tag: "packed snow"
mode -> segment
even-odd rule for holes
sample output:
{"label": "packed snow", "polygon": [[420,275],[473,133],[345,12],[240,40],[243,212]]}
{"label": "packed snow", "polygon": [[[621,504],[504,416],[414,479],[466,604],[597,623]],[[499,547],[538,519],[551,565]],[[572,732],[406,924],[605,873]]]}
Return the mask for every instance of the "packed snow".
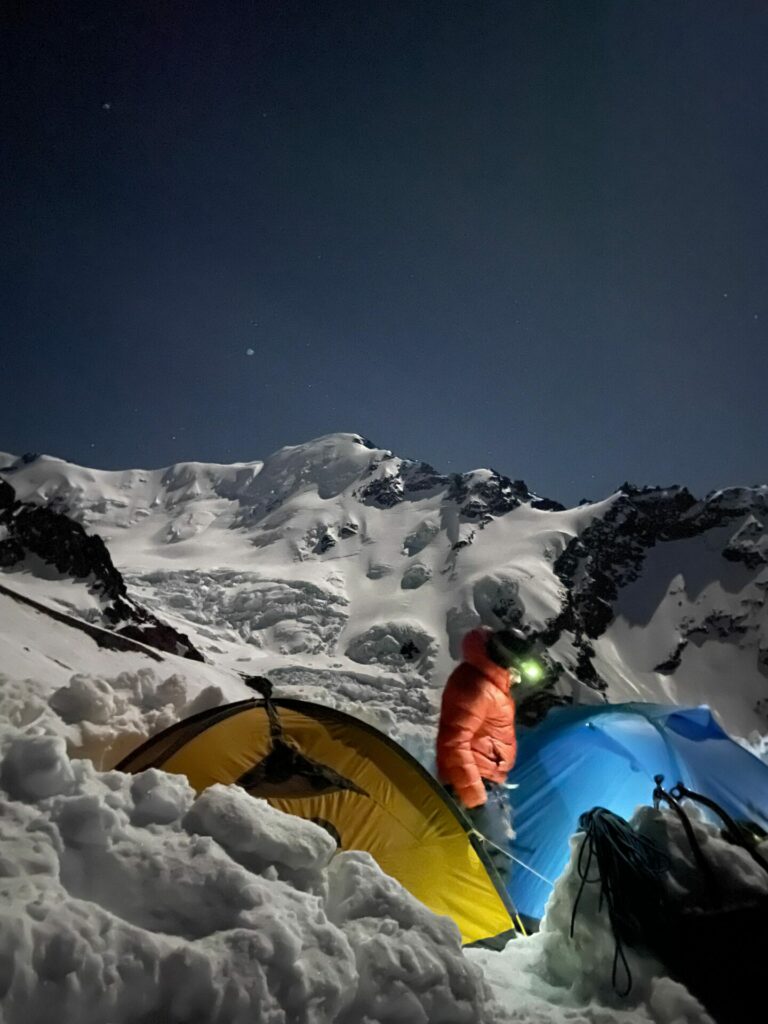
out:
{"label": "packed snow", "polygon": [[[615,940],[595,886],[583,892],[573,940],[569,936],[572,906],[580,882],[575,866],[581,836],[574,837],[572,863],[555,887],[539,934],[511,941],[503,952],[461,948],[458,930],[450,919],[437,917],[381,872],[367,853],[341,852],[323,828],[279,812],[235,787],[214,786],[197,797],[184,778],[151,769],[134,776],[97,770],[90,760],[70,759],[51,719],[0,729],[0,975],[3,1024],[137,1022],[332,1022],[379,1024],[566,1023],[705,1024],[709,1019],[698,1002],[651,957],[625,949],[634,980],[629,997],[618,997],[610,980]],[[768,893],[768,880],[746,853],[727,844],[703,820],[694,823],[710,861],[726,874],[735,893]],[[660,841],[673,857],[671,890],[683,895],[692,885],[691,857],[677,818],[645,807],[634,818],[638,830]],[[97,688],[80,695],[80,709],[92,719],[101,715],[105,703]]]}
{"label": "packed snow", "polygon": [[0,876],[0,967],[2,1010],[4,1024],[73,1021],[96,1024],[147,1021],[236,1023],[240,1022],[413,1021],[469,1022],[500,1019],[481,972],[463,956],[453,922],[435,917],[377,867],[368,855],[352,852],[335,855],[335,844],[321,827],[277,812],[233,787],[213,787],[197,798],[183,778],[151,770],[136,776],[97,772],[88,760],[69,761],[62,738],[45,735],[28,737],[5,728],[2,735]]}

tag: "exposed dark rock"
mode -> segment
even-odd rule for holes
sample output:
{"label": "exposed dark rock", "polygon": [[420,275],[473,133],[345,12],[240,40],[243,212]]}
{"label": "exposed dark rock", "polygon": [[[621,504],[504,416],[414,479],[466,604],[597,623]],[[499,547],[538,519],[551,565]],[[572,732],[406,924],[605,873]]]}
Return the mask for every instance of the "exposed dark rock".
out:
{"label": "exposed dark rock", "polygon": [[460,514],[464,519],[473,520],[482,518],[485,524],[493,518],[502,516],[513,510],[531,497],[525,482],[521,480],[512,481],[494,471],[489,478],[470,485],[468,491],[469,500],[461,507]]}
{"label": "exposed dark rock", "polygon": [[708,639],[716,639],[722,641],[729,641],[736,637],[747,635],[749,627],[745,623],[746,615],[732,615],[719,612],[711,612],[702,622],[687,629],[685,635],[690,641],[701,643]]}
{"label": "exposed dark rock", "polygon": [[665,675],[669,675],[675,672],[679,667],[681,663],[683,653],[688,643],[687,639],[683,639],[677,644],[673,653],[664,661],[655,666],[653,671]]}
{"label": "exposed dark rock", "polygon": [[[562,614],[548,626],[552,643],[564,628],[573,631],[577,648],[584,638],[598,638],[613,620],[615,602],[620,589],[638,578],[648,551],[657,543],[694,537],[752,514],[761,496],[749,491],[735,490],[719,492],[702,502],[684,488],[641,488],[625,483],[620,489],[620,496],[605,516],[595,521],[569,544],[554,564],[554,570],[563,583],[567,595]],[[677,650],[655,670],[669,674],[677,668],[686,642],[706,635],[726,639],[743,631],[734,620],[717,624],[711,620],[686,633]],[[762,538],[762,523],[751,527],[749,519],[724,552],[725,557],[743,562],[751,568],[758,567],[752,546]],[[586,649],[582,644],[579,671],[589,683]]]}
{"label": "exposed dark rock", "polygon": [[565,511],[565,506],[555,500],[546,498],[537,498],[531,502],[531,507],[539,510],[550,511]]}
{"label": "exposed dark rock", "polygon": [[597,674],[592,661],[595,652],[593,646],[581,637],[574,642],[574,646],[578,652],[576,668],[574,673],[577,679],[594,690],[603,691],[607,690],[607,683]]}
{"label": "exposed dark rock", "polygon": [[414,564],[406,569],[402,576],[400,585],[402,589],[407,590],[417,589],[425,584],[431,578],[432,574],[431,570],[427,566],[420,564]]}
{"label": "exposed dark rock", "polygon": [[0,584],[0,592],[18,602],[33,608],[42,614],[52,619],[63,623],[86,634],[97,643],[98,647],[123,652],[128,651],[140,653],[156,661],[162,661],[161,656],[145,646],[136,643],[133,639],[81,620],[75,617],[48,607],[32,599],[18,593]]}
{"label": "exposed dark rock", "polygon": [[514,591],[506,591],[502,585],[493,599],[491,612],[505,628],[526,630],[523,620],[524,611],[516,587]]}
{"label": "exposed dark rock", "polygon": [[352,522],[348,522],[343,525],[339,532],[340,539],[346,539],[358,535],[359,531],[359,524]]}
{"label": "exposed dark rock", "polygon": [[324,533],[319,538],[314,548],[314,552],[318,554],[323,554],[335,546],[336,542],[332,535],[329,533]]}
{"label": "exposed dark rock", "polygon": [[533,692],[523,698],[517,703],[516,714],[516,720],[519,725],[526,727],[532,727],[538,725],[552,708],[573,704],[573,698],[556,692],[548,687]]}
{"label": "exposed dark rock", "polygon": [[416,495],[420,500],[426,491],[437,491],[445,486],[446,477],[440,474],[430,465],[424,462],[405,463],[402,470],[404,496],[412,501]]}
{"label": "exposed dark rock", "polygon": [[475,535],[474,531],[470,531],[465,537],[453,544],[451,550],[456,552],[471,545],[474,539]]}
{"label": "exposed dark rock", "polygon": [[61,575],[79,579],[93,579],[93,589],[109,601],[115,601],[126,596],[125,584],[120,574],[113,564],[103,540],[97,535],[87,535],[82,526],[63,514],[52,511],[48,508],[22,504],[15,513],[6,520],[10,536],[27,552],[35,555],[54,567]]}
{"label": "exposed dark rock", "polygon": [[365,504],[372,505],[379,508],[389,508],[393,507],[402,501],[403,493],[402,480],[397,476],[386,476],[373,480],[358,493],[359,500]]}
{"label": "exposed dark rock", "polygon": [[148,615],[147,620],[142,623],[134,622],[119,627],[116,632],[121,636],[136,640],[151,647],[193,660],[201,662],[205,660],[201,653],[195,648],[187,636],[181,633],[170,626]]}
{"label": "exposed dark rock", "polygon": [[359,444],[369,450],[377,450],[377,446],[367,438],[359,435],[354,438],[355,443]]}
{"label": "exposed dark rock", "polygon": [[[374,479],[360,489],[356,495],[362,503],[382,508],[390,508],[404,501],[422,500],[426,494],[444,492],[444,502],[458,507],[460,521],[476,523],[481,528],[493,519],[506,514],[524,502],[537,500],[542,508],[563,508],[559,504],[533,495],[522,480],[512,480],[494,471],[489,475],[475,473],[461,474],[441,474],[426,462],[402,461],[396,473]],[[382,463],[374,461],[368,468],[368,474],[376,470]]]}
{"label": "exposed dark rock", "polygon": [[6,481],[0,478],[0,510],[7,509],[14,505],[16,498],[14,488]]}
{"label": "exposed dark rock", "polygon": [[723,557],[730,561],[743,563],[748,569],[755,570],[760,568],[768,563],[768,547],[762,543],[765,536],[765,524],[751,515],[747,521],[730,540],[723,552]]}
{"label": "exposed dark rock", "polygon": [[14,538],[10,537],[0,542],[0,568],[11,568],[24,560],[25,554],[24,547]]}
{"label": "exposed dark rock", "polygon": [[33,463],[39,459],[40,457],[39,453],[27,452],[18,457],[12,465],[3,470],[7,472],[12,471]]}
{"label": "exposed dark rock", "polygon": [[462,519],[472,521],[477,520],[481,520],[485,523],[489,522],[491,518],[486,506],[479,498],[474,497],[469,500],[461,507],[460,512]]}
{"label": "exposed dark rock", "polygon": [[731,547],[727,547],[723,552],[723,556],[726,560],[743,563],[748,569],[753,570],[759,569],[763,565],[768,564],[768,554],[753,550],[735,549]]}
{"label": "exposed dark rock", "polygon": [[199,661],[204,660],[187,636],[163,623],[129,598],[124,580],[112,561],[108,550],[100,536],[87,534],[84,528],[66,515],[48,508],[16,502],[13,489],[6,483],[0,490],[0,524],[5,525],[8,536],[0,542],[0,567],[8,569],[20,564],[30,555],[53,567],[60,575],[87,582],[89,590],[101,599],[104,622],[113,631],[159,649]]}
{"label": "exposed dark rock", "polygon": [[401,646],[400,651],[403,658],[407,661],[412,661],[417,658],[418,658],[421,652],[416,644],[412,640],[408,640]]}

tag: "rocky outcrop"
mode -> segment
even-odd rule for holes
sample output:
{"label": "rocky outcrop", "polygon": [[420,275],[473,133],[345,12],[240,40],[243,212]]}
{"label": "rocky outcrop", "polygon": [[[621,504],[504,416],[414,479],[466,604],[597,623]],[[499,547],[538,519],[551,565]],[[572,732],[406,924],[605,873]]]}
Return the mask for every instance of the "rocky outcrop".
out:
{"label": "rocky outcrop", "polygon": [[754,516],[750,515],[745,523],[732,537],[723,552],[723,556],[730,561],[743,563],[748,569],[758,569],[768,564],[768,539],[764,522]]}
{"label": "rocky outcrop", "polygon": [[[370,463],[367,475],[375,477],[356,490],[355,495],[362,504],[382,509],[388,509],[406,501],[420,501],[431,495],[441,495],[441,506],[454,512],[458,524],[471,524],[479,529],[527,502],[542,510],[562,510],[563,506],[556,502],[533,495],[523,480],[512,480],[494,471],[478,471],[462,474],[440,474],[429,463],[395,460],[391,457]],[[459,550],[471,542],[472,533],[465,539],[455,542],[453,550]]]}
{"label": "rocky outcrop", "polygon": [[[764,565],[765,537],[762,525],[754,516],[756,507],[761,509],[766,502],[762,490],[733,489],[717,492],[700,502],[685,488],[641,488],[625,483],[619,490],[617,499],[603,517],[595,519],[581,534],[573,538],[552,566],[564,586],[564,603],[562,613],[548,625],[547,640],[554,643],[564,630],[572,633],[577,656],[575,676],[594,689],[605,689],[592,664],[593,649],[590,642],[603,634],[613,619],[615,603],[621,588],[639,578],[647,554],[656,544],[699,536],[709,531],[746,519],[722,551],[724,559],[743,562],[748,568],[756,569]],[[718,627],[716,615],[689,629],[669,658],[654,669],[663,674],[672,674],[678,667],[687,642],[714,635],[723,640],[723,629]]]}
{"label": "rocky outcrop", "polygon": [[620,496],[603,518],[597,519],[569,543],[554,564],[554,572],[561,580],[572,598],[570,627],[593,639],[601,635],[613,617],[613,604],[621,587],[638,578],[648,550],[660,540],[692,535],[707,526],[700,525],[696,529],[690,522],[683,528],[683,517],[698,503],[686,488],[674,488],[662,491],[640,490],[626,484],[620,490]]}
{"label": "rocky outcrop", "polygon": [[85,581],[90,591],[99,597],[102,609],[103,624],[114,632],[158,649],[198,661],[204,660],[188,637],[162,622],[129,598],[124,580],[112,561],[107,547],[98,535],[86,533],[85,529],[66,515],[48,507],[29,505],[16,500],[15,491],[7,481],[0,479],[0,525],[5,535],[0,541],[0,568],[8,570],[27,563],[30,557],[55,570],[60,576]]}

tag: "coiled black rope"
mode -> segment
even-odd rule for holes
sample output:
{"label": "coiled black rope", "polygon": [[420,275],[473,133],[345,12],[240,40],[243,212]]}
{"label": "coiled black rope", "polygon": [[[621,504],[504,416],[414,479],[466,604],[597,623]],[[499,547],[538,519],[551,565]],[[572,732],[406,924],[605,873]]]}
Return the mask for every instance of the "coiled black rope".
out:
{"label": "coiled black rope", "polygon": [[[596,807],[580,816],[579,827],[585,834],[578,853],[577,870],[581,882],[572,911],[570,934],[572,939],[580,900],[586,884],[600,884],[599,909],[605,901],[616,944],[612,972],[612,983],[615,991],[622,997],[628,995],[632,986],[632,977],[623,945],[643,945],[643,937],[648,934],[649,921],[661,907],[662,893],[658,883],[660,876],[669,870],[671,863],[669,858],[655,843],[636,833],[625,820],[605,808]],[[618,967],[620,960],[626,977],[626,987],[620,992],[617,986]],[[593,861],[596,861],[598,873],[593,877],[589,876]]]}

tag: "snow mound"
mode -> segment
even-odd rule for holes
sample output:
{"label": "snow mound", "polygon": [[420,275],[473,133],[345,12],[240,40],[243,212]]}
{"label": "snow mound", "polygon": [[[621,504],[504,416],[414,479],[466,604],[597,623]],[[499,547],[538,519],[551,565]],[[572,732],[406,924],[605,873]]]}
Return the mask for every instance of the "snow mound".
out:
{"label": "snow mound", "polygon": [[424,520],[419,524],[417,528],[407,535],[403,543],[403,553],[408,556],[412,556],[424,550],[440,533],[440,528],[437,522],[430,520]]}
{"label": "snow mound", "polygon": [[450,920],[436,917],[381,871],[367,854],[343,853],[330,860],[335,846],[321,827],[283,814],[233,788],[215,786],[197,798],[184,779],[152,770],[133,777],[117,772],[100,773],[86,760],[69,761],[61,736],[26,736],[6,726],[0,734],[0,982],[4,1024],[121,1024],[131,1022],[230,1024],[307,1024],[376,1022],[397,1024],[468,1024],[503,1021],[479,970],[462,953],[458,931]]}
{"label": "snow mound", "polygon": [[[698,1000],[683,986],[668,976],[665,966],[651,955],[623,946],[633,984],[627,997],[618,996],[611,977],[616,946],[605,900],[600,897],[600,884],[587,884],[581,893],[572,939],[570,933],[574,904],[583,883],[577,867],[584,833],[578,833],[571,839],[571,862],[556,883],[547,905],[540,931],[523,942],[511,942],[502,953],[471,949],[467,955],[483,968],[499,1000],[512,1012],[511,1020],[592,1024],[714,1024]],[[672,811],[644,806],[637,809],[630,822],[639,834],[651,840],[669,855],[671,866],[666,888],[671,903],[696,907],[701,896],[701,880],[682,824]],[[719,830],[686,804],[694,834],[727,899],[737,904],[768,893],[768,878],[746,851],[722,839]],[[626,978],[622,964],[618,965],[617,988],[624,986]],[[760,846],[763,857],[768,856],[768,841]],[[589,877],[600,879],[593,864]]]}
{"label": "snow mound", "polygon": [[430,580],[432,576],[432,571],[429,567],[419,563],[415,563],[404,572],[401,581],[401,589],[417,589],[422,586]]}
{"label": "snow mound", "polygon": [[434,638],[425,630],[411,621],[387,622],[373,626],[350,641],[345,652],[351,660],[361,664],[377,664],[392,669],[410,669],[424,676],[429,676],[437,653],[437,644]]}
{"label": "snow mound", "polygon": [[70,753],[87,756],[100,766],[114,764],[145,739],[184,718],[224,703],[224,695],[217,685],[209,685],[190,698],[188,681],[176,672],[163,679],[153,669],[143,668],[134,672],[124,671],[113,677],[104,677],[93,674],[74,673],[67,683],[50,693],[47,687],[33,680],[16,680],[0,675],[0,720],[32,733],[58,735],[66,740]]}
{"label": "snow mound", "polygon": [[320,893],[324,890],[324,870],[336,850],[336,843],[329,833],[302,819],[291,817],[271,807],[266,801],[253,798],[240,788],[216,785],[203,792],[184,818],[183,824],[188,831],[212,837],[238,863],[250,871],[263,875],[273,864],[275,876],[290,882],[295,888]]}
{"label": "snow mound", "polygon": [[384,563],[373,563],[369,565],[366,575],[368,579],[375,580],[382,579],[394,573],[391,565]]}

